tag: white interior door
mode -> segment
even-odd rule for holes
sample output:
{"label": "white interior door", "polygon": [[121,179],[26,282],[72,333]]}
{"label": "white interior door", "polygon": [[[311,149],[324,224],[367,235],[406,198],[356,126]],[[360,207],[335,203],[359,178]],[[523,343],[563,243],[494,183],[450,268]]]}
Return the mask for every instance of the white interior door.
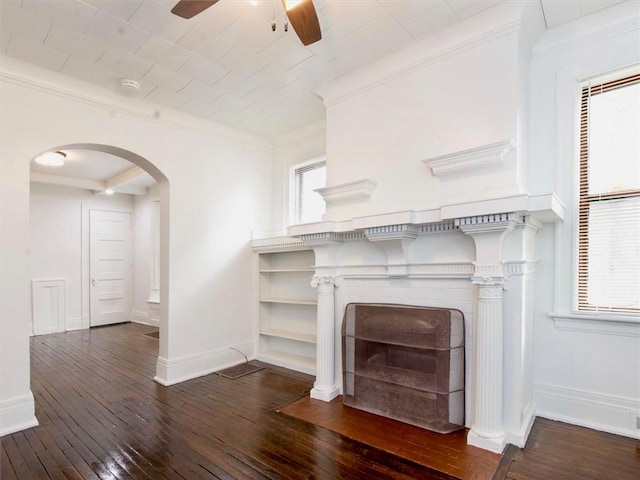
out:
{"label": "white interior door", "polygon": [[131,320],[132,235],[131,228],[131,214],[127,212],[119,212],[90,210],[90,325],[95,326],[126,322]]}

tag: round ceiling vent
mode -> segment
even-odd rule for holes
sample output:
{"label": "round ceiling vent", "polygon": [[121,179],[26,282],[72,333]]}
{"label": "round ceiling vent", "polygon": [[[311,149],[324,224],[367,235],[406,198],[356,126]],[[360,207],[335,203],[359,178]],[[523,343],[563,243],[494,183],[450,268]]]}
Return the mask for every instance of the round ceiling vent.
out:
{"label": "round ceiling vent", "polygon": [[122,79],[121,82],[121,86],[124,91],[130,93],[134,93],[140,90],[140,84],[138,81],[131,79]]}

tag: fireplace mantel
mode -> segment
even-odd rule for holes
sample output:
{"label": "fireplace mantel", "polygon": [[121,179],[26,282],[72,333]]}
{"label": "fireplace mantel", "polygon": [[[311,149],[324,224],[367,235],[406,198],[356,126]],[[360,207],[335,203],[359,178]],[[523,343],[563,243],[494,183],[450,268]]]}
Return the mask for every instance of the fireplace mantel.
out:
{"label": "fireplace mantel", "polygon": [[341,393],[341,355],[336,332],[340,332],[342,316],[347,303],[374,301],[460,309],[464,311],[469,338],[467,342],[467,411],[468,443],[499,453],[508,442],[523,447],[534,420],[532,383],[530,291],[535,271],[535,234],[543,224],[563,221],[564,207],[555,194],[537,195],[522,195],[440,207],[432,210],[395,212],[344,219],[335,219],[289,227],[289,236],[315,251],[315,260],[313,285],[318,288],[316,379],[311,396],[328,402]]}

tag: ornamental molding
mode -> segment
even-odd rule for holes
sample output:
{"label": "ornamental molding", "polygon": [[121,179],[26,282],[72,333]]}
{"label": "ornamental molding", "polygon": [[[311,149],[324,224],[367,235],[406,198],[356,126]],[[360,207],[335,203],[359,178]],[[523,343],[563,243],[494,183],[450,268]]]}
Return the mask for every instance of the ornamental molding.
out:
{"label": "ornamental molding", "polygon": [[431,158],[422,161],[432,169],[433,176],[443,176],[490,165],[502,164],[508,153],[516,147],[516,143],[511,139],[508,140],[453,153]]}
{"label": "ornamental molding", "polygon": [[419,232],[419,228],[417,225],[407,224],[402,224],[398,225],[391,225],[371,227],[364,229],[364,234],[367,239],[371,241],[398,240],[412,240],[416,238]]}
{"label": "ornamental molding", "polygon": [[458,230],[458,226],[456,225],[454,221],[446,221],[448,222],[432,223],[417,225],[418,233],[422,234],[444,232],[449,232],[453,231]]}
{"label": "ornamental molding", "polygon": [[378,183],[370,179],[365,178],[362,179],[338,185],[316,189],[315,191],[321,195],[327,204],[335,202],[347,200],[363,200],[370,197],[373,193]]}
{"label": "ornamental molding", "polygon": [[361,240],[366,239],[364,231],[351,231],[349,232],[326,232],[300,235],[300,239],[307,243],[304,245],[319,244],[329,242],[341,242]]}
{"label": "ornamental molding", "polygon": [[311,285],[313,288],[322,287],[336,287],[336,278],[332,276],[317,276],[317,275],[313,277],[312,276]]}
{"label": "ornamental molding", "polygon": [[252,250],[256,253],[266,253],[284,251],[288,251],[309,249],[309,247],[300,239],[283,236],[279,237],[274,237],[262,239],[256,239],[251,242]]}
{"label": "ornamental molding", "polygon": [[522,224],[525,218],[522,215],[514,213],[503,213],[499,214],[482,215],[455,219],[455,225],[466,234],[483,233],[501,231],[509,231],[514,230],[516,226]]}

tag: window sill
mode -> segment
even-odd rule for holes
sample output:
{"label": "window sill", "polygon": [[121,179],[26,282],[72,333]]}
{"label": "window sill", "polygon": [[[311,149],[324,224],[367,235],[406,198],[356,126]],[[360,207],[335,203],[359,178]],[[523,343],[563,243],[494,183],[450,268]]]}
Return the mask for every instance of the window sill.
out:
{"label": "window sill", "polygon": [[601,334],[640,337],[640,317],[632,315],[598,314],[587,314],[565,313],[552,312],[547,315],[554,320],[556,330],[575,331]]}

